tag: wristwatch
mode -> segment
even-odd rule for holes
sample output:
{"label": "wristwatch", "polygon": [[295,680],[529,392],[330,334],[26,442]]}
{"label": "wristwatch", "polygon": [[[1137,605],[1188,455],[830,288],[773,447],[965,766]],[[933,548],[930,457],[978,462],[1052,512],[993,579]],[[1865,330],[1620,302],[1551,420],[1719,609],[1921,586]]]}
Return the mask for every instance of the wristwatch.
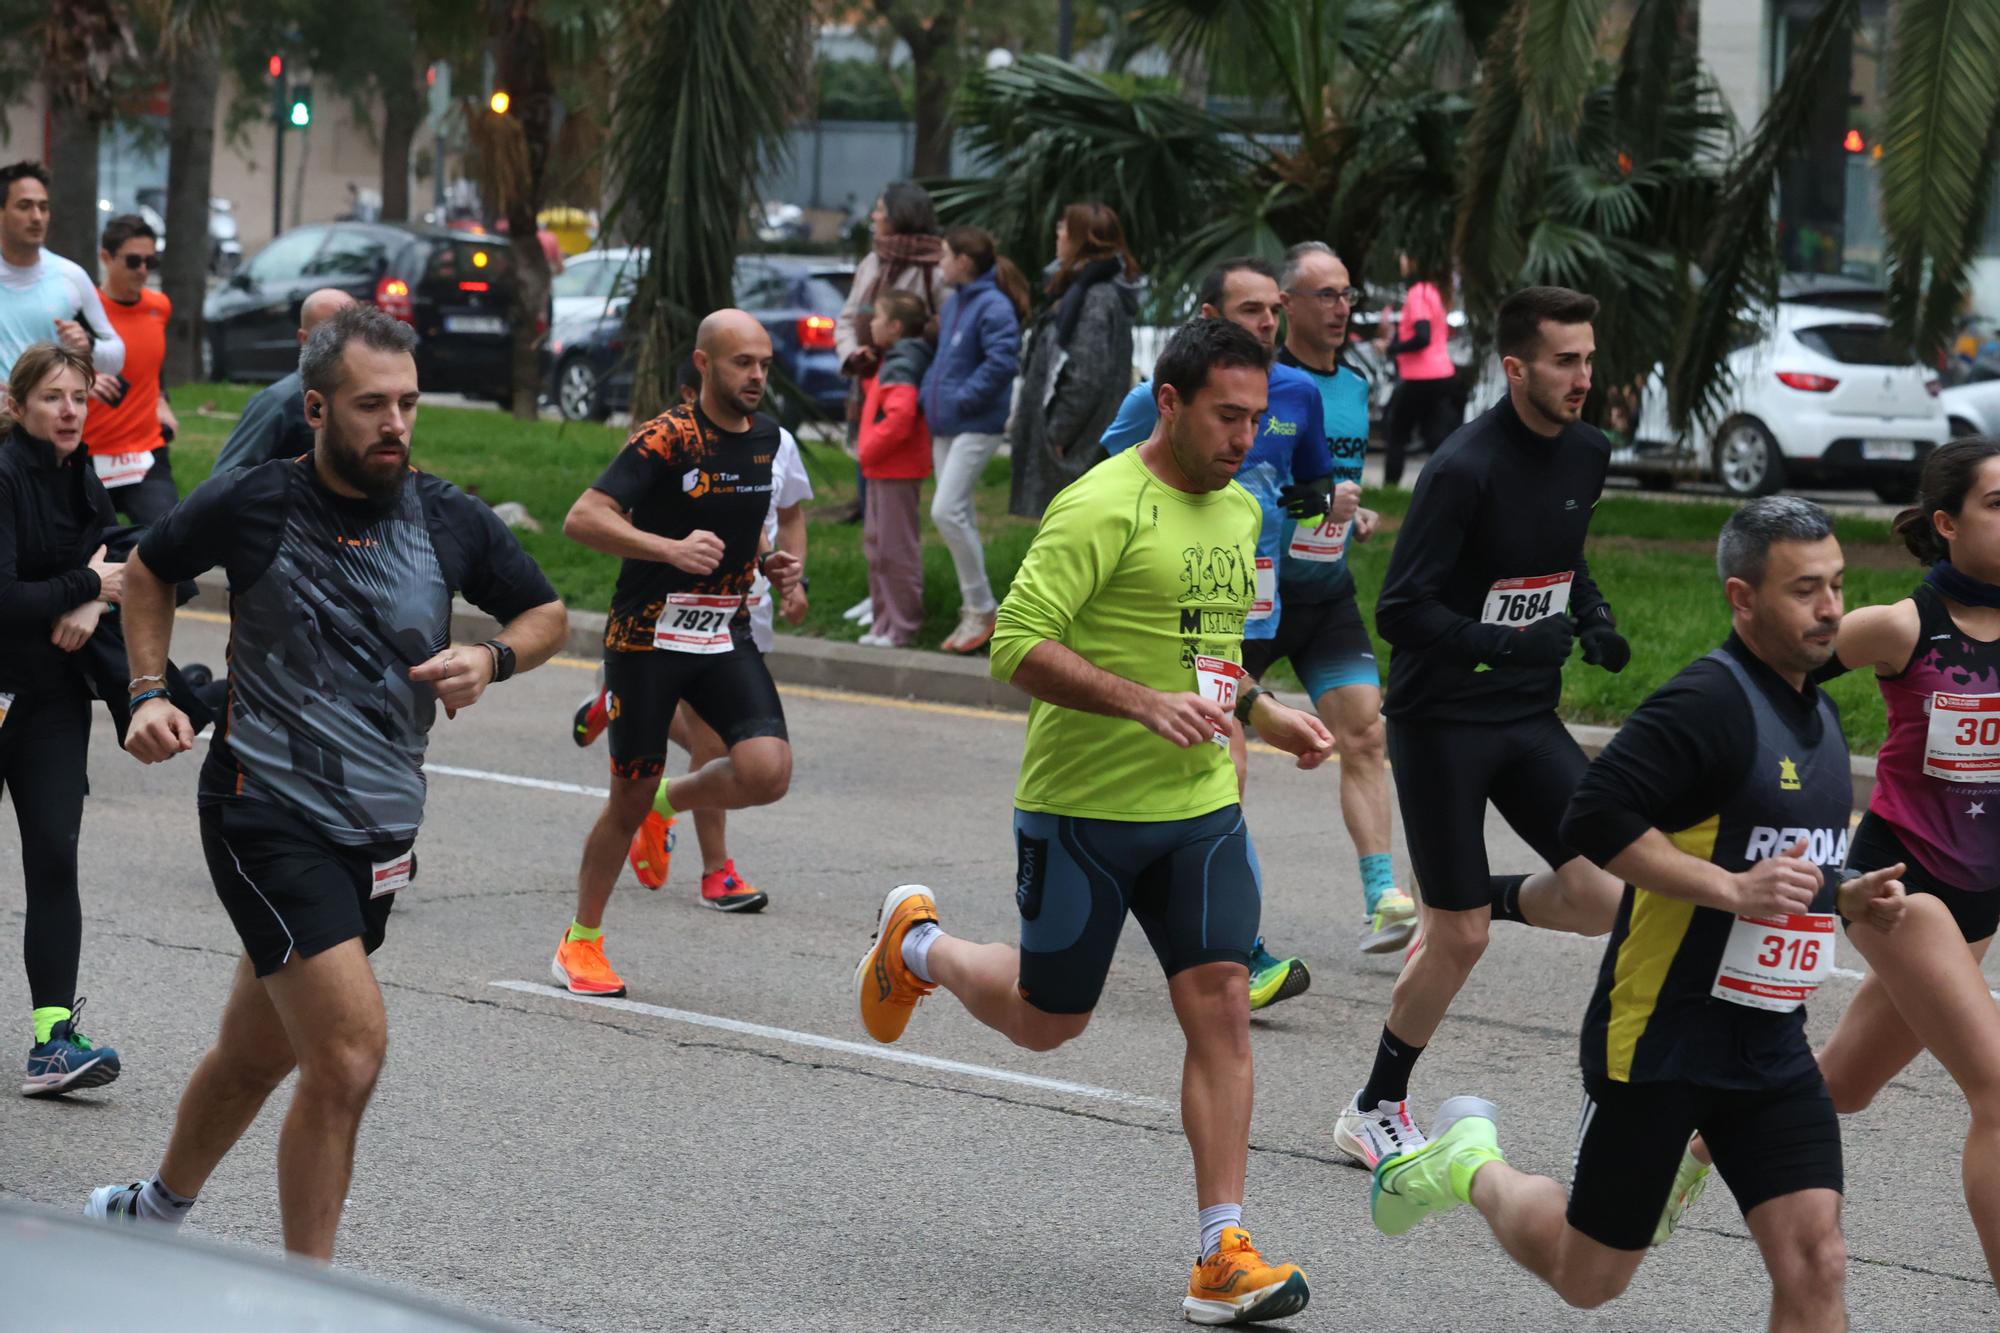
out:
{"label": "wristwatch", "polygon": [[492,652],[494,663],[493,682],[497,683],[508,680],[516,671],[516,656],[512,647],[498,639],[485,641],[480,645]]}

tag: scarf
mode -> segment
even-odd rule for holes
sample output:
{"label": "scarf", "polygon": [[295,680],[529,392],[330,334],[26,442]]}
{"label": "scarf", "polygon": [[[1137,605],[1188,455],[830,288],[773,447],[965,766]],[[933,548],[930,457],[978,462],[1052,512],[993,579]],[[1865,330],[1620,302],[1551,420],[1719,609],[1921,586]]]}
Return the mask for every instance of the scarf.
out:
{"label": "scarf", "polygon": [[936,304],[932,289],[936,267],[942,260],[943,238],[930,234],[896,234],[875,237],[872,250],[878,261],[877,270],[854,316],[854,322],[857,344],[862,347],[873,347],[870,326],[876,301],[883,293],[896,287],[896,279],[906,270],[913,267],[922,269],[924,279],[922,295],[928,307],[935,310]]}
{"label": "scarf", "polygon": [[1926,577],[1925,583],[1944,596],[1963,605],[1987,608],[2000,608],[2000,586],[1978,580],[1956,569],[1948,559],[1933,564]]}
{"label": "scarf", "polygon": [[1079,268],[1060,299],[1056,322],[1057,345],[1066,348],[1082,313],[1083,299],[1088,288],[1100,282],[1110,280],[1124,270],[1122,260],[1114,256],[1089,262]]}

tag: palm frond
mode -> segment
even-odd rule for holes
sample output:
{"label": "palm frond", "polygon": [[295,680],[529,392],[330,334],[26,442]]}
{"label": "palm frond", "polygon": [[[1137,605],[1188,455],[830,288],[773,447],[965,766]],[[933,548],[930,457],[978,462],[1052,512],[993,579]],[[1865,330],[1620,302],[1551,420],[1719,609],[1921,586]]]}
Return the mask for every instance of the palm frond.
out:
{"label": "palm frond", "polygon": [[1485,79],[1465,133],[1453,251],[1463,280],[1466,305],[1477,319],[1489,315],[1512,285],[1525,257],[1519,226],[1522,197],[1535,163],[1530,111],[1514,57],[1526,19],[1526,0],[1518,0],[1493,31],[1483,63]]}
{"label": "palm frond", "polygon": [[1637,0],[1621,53],[1616,88],[1619,123],[1629,128],[1631,155],[1642,162],[1660,154],[1657,132],[1660,120],[1650,113],[1670,95],[1670,87],[1694,53],[1694,21],[1697,5],[1691,0]]}
{"label": "palm frond", "polygon": [[1597,38],[1608,0],[1518,0],[1523,13],[1514,54],[1514,77],[1532,114],[1539,124],[1567,129],[1577,123],[1582,95],[1593,83],[1597,61]]}
{"label": "palm frond", "polygon": [[1902,0],[1897,16],[1887,90],[1887,123],[1882,137],[1881,198],[1890,269],[1890,310],[1899,328],[1927,359],[1941,349],[1965,288],[1968,265],[1991,199],[1995,169],[1989,143],[2000,106],[2000,7],[1991,0]]}

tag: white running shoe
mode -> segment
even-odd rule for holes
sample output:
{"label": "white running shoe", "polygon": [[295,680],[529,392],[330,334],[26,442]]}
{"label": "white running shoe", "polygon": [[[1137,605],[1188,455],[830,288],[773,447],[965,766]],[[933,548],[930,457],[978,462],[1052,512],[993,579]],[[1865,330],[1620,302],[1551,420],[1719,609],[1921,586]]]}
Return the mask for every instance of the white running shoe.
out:
{"label": "white running shoe", "polygon": [[1399,1102],[1381,1102],[1372,1112],[1360,1109],[1357,1096],[1339,1115],[1334,1130],[1335,1146],[1370,1171],[1384,1159],[1412,1152],[1423,1147],[1429,1141],[1409,1113],[1407,1100]]}
{"label": "white running shoe", "polygon": [[1399,889],[1391,888],[1383,894],[1372,914],[1363,915],[1365,934],[1358,945],[1363,954],[1382,954],[1396,952],[1412,940],[1416,930],[1417,907],[1415,901]]}
{"label": "white running shoe", "polygon": [[842,613],[842,620],[859,623],[865,627],[873,622],[872,600],[864,596],[862,600],[851,606]]}
{"label": "white running shoe", "polygon": [[83,1211],[84,1217],[92,1219],[122,1221],[138,1220],[136,1201],[145,1186],[144,1182],[133,1182],[127,1185],[106,1185],[93,1190]]}

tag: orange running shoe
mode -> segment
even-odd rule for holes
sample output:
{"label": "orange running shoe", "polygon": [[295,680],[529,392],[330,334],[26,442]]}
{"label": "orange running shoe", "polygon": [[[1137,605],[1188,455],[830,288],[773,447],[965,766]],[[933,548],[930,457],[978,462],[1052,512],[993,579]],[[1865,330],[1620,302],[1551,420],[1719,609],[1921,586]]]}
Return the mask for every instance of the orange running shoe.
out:
{"label": "orange running shoe", "polygon": [[1194,1323],[1212,1325],[1249,1323],[1290,1317],[1304,1310],[1310,1301],[1306,1277],[1295,1264],[1272,1265],[1265,1262],[1242,1227],[1225,1228],[1217,1253],[1194,1266],[1183,1306],[1187,1319]]}
{"label": "orange running shoe", "polygon": [[659,890],[667,880],[676,837],[673,818],[664,817],[655,811],[649,811],[632,841],[627,857],[639,882],[650,890]]}
{"label": "orange running shoe", "polygon": [[903,962],[902,940],[915,923],[939,920],[931,892],[922,885],[901,885],[889,892],[879,913],[875,942],[858,963],[855,976],[860,1013],[865,1028],[877,1042],[892,1043],[900,1038],[917,1004],[937,987],[921,979]]}
{"label": "orange running shoe", "polygon": [[622,996],[626,994],[625,984],[612,968],[605,955],[602,936],[592,941],[573,940],[566,931],[551,963],[553,975],[572,994],[599,996]]}
{"label": "orange running shoe", "polygon": [[737,875],[732,857],[720,870],[703,873],[700,892],[703,905],[720,911],[752,913],[761,911],[768,903],[768,896],[745,882]]}
{"label": "orange running shoe", "polygon": [[574,715],[572,737],[577,746],[587,748],[599,738],[607,727],[610,719],[609,696],[605,690],[600,689],[595,691],[579,705]]}

